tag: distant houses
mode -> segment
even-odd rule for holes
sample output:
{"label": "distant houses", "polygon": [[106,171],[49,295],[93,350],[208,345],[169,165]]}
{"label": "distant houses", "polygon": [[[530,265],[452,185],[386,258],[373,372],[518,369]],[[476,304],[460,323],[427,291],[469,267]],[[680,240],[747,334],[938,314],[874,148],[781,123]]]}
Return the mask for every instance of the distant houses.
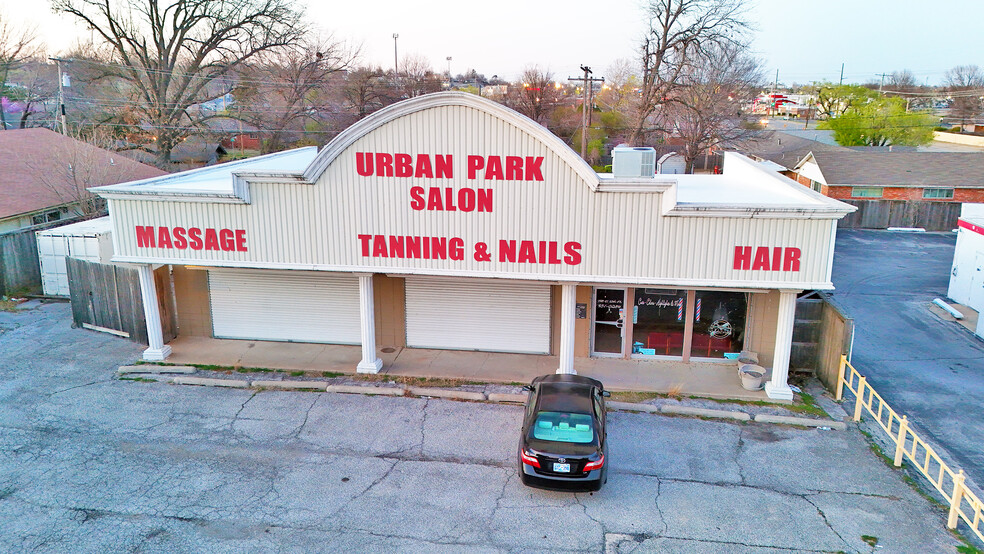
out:
{"label": "distant houses", "polygon": [[777,131],[767,131],[744,142],[738,149],[753,159],[778,165],[781,173],[816,191],[859,207],[859,211],[841,220],[840,226],[871,228],[902,227],[920,227],[929,230],[949,230],[956,228],[960,203],[984,203],[984,152],[917,152],[907,148],[900,151],[845,148]]}

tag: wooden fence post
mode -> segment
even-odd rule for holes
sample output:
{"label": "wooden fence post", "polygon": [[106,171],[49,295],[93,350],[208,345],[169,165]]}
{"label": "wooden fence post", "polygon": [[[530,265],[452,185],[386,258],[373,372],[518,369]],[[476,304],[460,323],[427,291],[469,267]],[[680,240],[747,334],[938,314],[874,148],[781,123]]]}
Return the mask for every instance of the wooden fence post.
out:
{"label": "wooden fence post", "polygon": [[947,525],[948,529],[955,529],[957,526],[959,518],[959,508],[963,498],[965,476],[963,470],[961,470],[954,478],[954,484]]}
{"label": "wooden fence post", "polygon": [[902,464],[903,456],[905,450],[904,447],[908,429],[908,425],[907,416],[902,416],[897,437],[897,445],[894,460],[894,465],[899,468]]}
{"label": "wooden fence post", "polygon": [[856,422],[860,420],[861,416],[866,385],[866,376],[861,376],[858,383],[858,387],[856,397],[855,411],[852,419]]}
{"label": "wooden fence post", "polygon": [[845,374],[847,362],[847,357],[843,353],[840,358],[837,386],[835,393],[835,400],[838,401],[842,400],[843,396],[843,389],[845,381]]}

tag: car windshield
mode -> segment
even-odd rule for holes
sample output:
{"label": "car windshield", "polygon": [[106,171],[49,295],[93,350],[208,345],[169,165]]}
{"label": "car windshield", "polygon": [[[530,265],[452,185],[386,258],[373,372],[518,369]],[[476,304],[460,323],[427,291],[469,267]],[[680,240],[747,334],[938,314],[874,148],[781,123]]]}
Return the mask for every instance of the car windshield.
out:
{"label": "car windshield", "polygon": [[532,437],[539,440],[570,443],[585,444],[591,443],[594,439],[594,433],[591,414],[545,411],[541,411],[536,416],[532,431]]}

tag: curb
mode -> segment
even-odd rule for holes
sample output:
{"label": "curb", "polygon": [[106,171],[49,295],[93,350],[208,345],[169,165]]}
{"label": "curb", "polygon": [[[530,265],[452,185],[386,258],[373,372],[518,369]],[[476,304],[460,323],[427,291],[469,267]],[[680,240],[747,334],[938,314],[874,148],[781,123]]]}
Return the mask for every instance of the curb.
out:
{"label": "curb", "polygon": [[172,384],[185,385],[210,386],[236,388],[248,388],[250,382],[243,380],[231,380],[210,378],[194,377],[183,377],[179,376],[172,379]]}
{"label": "curb", "polygon": [[609,408],[622,411],[634,411],[652,413],[659,413],[659,407],[647,404],[622,402],[618,401],[608,401],[604,404]]}
{"label": "curb", "polygon": [[[498,403],[525,403],[527,395],[521,394],[475,392],[421,387],[393,387],[374,385],[326,385],[322,382],[310,381],[296,381],[262,380],[252,381],[180,376],[169,378],[170,383],[178,385],[211,386],[233,388],[254,388],[276,390],[310,390],[334,393],[394,396],[409,395],[469,401],[488,401]],[[606,406],[614,410],[689,416],[766,423],[792,425],[845,431],[848,425],[842,421],[812,419],[778,415],[758,414],[753,417],[744,412],[720,410],[683,406],[665,405],[660,407],[649,404],[609,401]],[[136,373],[186,373],[187,369],[196,370],[187,366],[148,366],[152,371],[146,371],[147,365],[135,366],[121,366],[117,372],[121,375]]]}
{"label": "curb", "polygon": [[847,425],[844,421],[821,420],[776,415],[758,414],[754,418],[755,422],[795,425],[816,428],[823,427],[842,431],[847,429]]}
{"label": "curb", "polygon": [[147,374],[192,374],[196,372],[197,368],[190,366],[168,366],[148,364],[136,365],[120,366],[116,372],[118,375],[146,373]]}
{"label": "curb", "polygon": [[487,395],[490,402],[503,403],[514,403],[525,404],[528,395],[522,394],[500,393],[491,393]]}
{"label": "curb", "polygon": [[408,393],[415,396],[423,396],[448,399],[478,401],[484,401],[488,399],[485,394],[481,392],[462,391],[421,387],[409,387],[407,390]]}
{"label": "curb", "polygon": [[660,408],[660,413],[666,414],[696,416],[703,417],[727,419],[731,419],[739,421],[748,421],[752,419],[749,414],[742,412],[719,410],[682,406],[675,406],[667,405]]}
{"label": "curb", "polygon": [[250,382],[250,386],[254,388],[277,390],[308,390],[327,391],[327,386],[325,382],[307,381],[260,380],[255,380]]}
{"label": "curb", "polygon": [[402,387],[386,387],[371,385],[373,386],[341,385],[328,385],[325,390],[330,393],[364,394],[369,395],[402,396],[406,393],[406,389]]}

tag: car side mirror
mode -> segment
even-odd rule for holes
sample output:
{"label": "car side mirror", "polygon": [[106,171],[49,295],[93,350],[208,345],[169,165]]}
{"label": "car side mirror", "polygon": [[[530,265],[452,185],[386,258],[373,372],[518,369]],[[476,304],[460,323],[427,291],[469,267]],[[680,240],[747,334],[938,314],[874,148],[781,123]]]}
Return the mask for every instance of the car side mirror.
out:
{"label": "car side mirror", "polygon": [[601,392],[601,395],[606,398],[610,397],[611,395],[609,391],[605,390]]}
{"label": "car side mirror", "polygon": [[527,392],[531,392],[533,389],[534,388],[530,385],[524,385],[522,388],[523,391]]}

